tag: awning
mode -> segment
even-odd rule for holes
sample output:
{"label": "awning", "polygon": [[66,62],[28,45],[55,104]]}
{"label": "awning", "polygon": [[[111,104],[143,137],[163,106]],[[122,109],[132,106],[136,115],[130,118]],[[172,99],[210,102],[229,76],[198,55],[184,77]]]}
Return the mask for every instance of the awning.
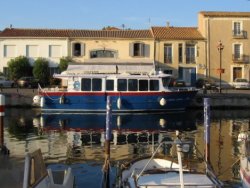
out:
{"label": "awning", "polygon": [[145,74],[149,73],[154,70],[154,63],[152,62],[146,62],[141,63],[135,62],[125,62],[121,63],[89,63],[69,65],[65,73],[68,74],[95,74],[120,73],[140,74]]}

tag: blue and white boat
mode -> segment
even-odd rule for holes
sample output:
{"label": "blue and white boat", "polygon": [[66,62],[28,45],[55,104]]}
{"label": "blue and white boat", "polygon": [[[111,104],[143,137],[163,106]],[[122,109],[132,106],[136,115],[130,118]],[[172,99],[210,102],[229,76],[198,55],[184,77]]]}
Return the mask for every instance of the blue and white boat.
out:
{"label": "blue and white boat", "polygon": [[156,72],[152,74],[130,74],[126,73],[120,74],[91,74],[69,73],[67,71],[53,76],[62,80],[62,84],[64,88],[43,89],[39,88],[39,95],[34,97],[34,103],[39,104],[43,113],[70,112],[106,112],[106,104],[107,96],[110,96],[112,101],[112,106],[113,112],[126,112],[130,113],[137,112],[152,112],[167,111],[184,110],[190,103],[198,91],[191,87],[181,87],[183,88],[173,87],[174,80],[172,75],[164,74],[160,72]]}

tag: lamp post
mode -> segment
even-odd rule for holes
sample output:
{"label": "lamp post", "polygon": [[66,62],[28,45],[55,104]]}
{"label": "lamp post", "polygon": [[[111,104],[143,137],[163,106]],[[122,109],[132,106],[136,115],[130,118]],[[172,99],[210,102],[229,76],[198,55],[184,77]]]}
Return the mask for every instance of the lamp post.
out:
{"label": "lamp post", "polygon": [[222,68],[222,51],[224,48],[224,46],[220,40],[217,47],[217,48],[219,52],[220,57],[219,62],[220,60],[220,65],[219,72],[220,76],[219,87],[219,93],[221,93],[221,82]]}

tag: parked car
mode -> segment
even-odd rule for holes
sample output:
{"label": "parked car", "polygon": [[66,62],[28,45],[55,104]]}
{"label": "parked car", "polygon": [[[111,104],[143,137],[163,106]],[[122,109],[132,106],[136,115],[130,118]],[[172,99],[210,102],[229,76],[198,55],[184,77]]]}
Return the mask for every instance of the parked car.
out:
{"label": "parked car", "polygon": [[15,82],[6,78],[7,77],[1,76],[0,77],[0,86],[1,88],[6,87],[14,87],[15,86]]}
{"label": "parked car", "polygon": [[237,78],[233,81],[235,82],[232,82],[232,86],[236,89],[250,89],[250,84],[248,80],[243,78]]}
{"label": "parked car", "polygon": [[217,86],[214,80],[207,78],[201,78],[197,80],[196,83],[196,87],[199,88],[204,88],[209,90],[210,89],[215,89]]}
{"label": "parked car", "polygon": [[39,81],[33,77],[21,77],[21,78],[17,80],[17,83],[18,87],[31,88],[37,88],[38,86]]}
{"label": "parked car", "polygon": [[186,87],[186,84],[184,80],[175,80],[173,84],[175,88],[176,87]]}

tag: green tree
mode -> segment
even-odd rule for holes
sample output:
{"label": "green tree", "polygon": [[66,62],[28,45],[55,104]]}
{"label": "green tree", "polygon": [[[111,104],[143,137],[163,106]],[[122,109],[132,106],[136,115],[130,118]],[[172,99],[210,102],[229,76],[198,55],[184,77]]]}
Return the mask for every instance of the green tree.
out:
{"label": "green tree", "polygon": [[71,58],[67,57],[64,57],[60,59],[59,66],[58,65],[60,72],[66,71],[65,70],[67,69],[68,65],[71,61]]}
{"label": "green tree", "polygon": [[39,80],[40,83],[45,85],[48,84],[49,80],[49,64],[48,60],[47,60],[44,58],[39,58],[34,62],[33,73],[34,77]]}
{"label": "green tree", "polygon": [[18,56],[20,57],[17,57],[8,61],[8,70],[9,78],[13,80],[19,79],[20,77],[25,76],[30,76],[31,74],[31,70],[32,68],[27,57],[23,56]]}

